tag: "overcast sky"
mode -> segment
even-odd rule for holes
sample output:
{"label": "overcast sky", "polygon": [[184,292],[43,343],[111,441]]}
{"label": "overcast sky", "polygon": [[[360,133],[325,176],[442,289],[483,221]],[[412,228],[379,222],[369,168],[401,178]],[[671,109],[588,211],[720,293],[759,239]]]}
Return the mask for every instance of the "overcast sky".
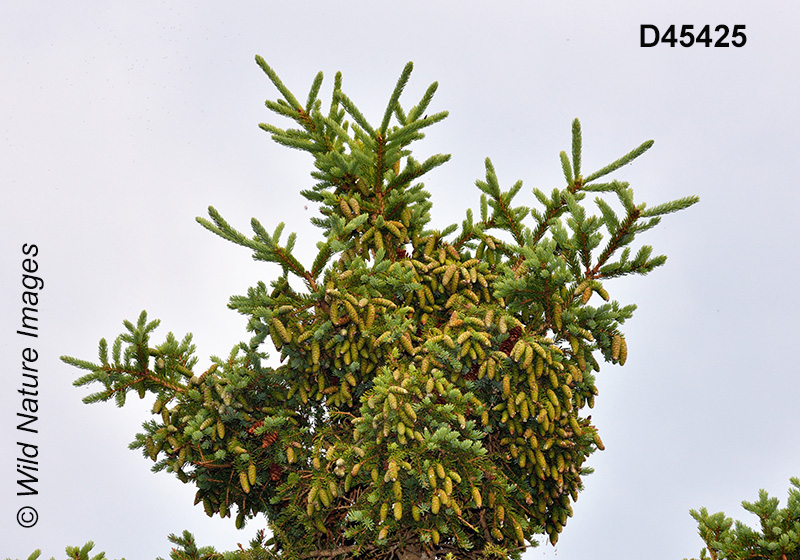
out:
{"label": "overcast sky", "polygon": [[[94,360],[99,337],[115,337],[143,308],[162,321],[161,334],[193,332],[202,366],[246,336],[243,318],[226,308],[228,298],[279,272],[200,227],[194,220],[211,204],[243,231],[254,215],[269,229],[281,221],[298,234],[297,256],[310,263],[320,235],[307,221],[316,211],[298,192],[310,186],[311,156],[276,146],[256,125],[265,120],[283,126],[262,104],[277,93],[253,60],[261,54],[302,100],[317,70],[325,71],[327,96],[336,70],[344,72],[344,89],[370,119],[377,120],[406,61],[416,63],[404,100],[412,104],[434,79],[441,85],[430,111],[450,110],[450,116],[417,145],[417,158],[444,151],[454,157],[425,179],[434,199],[433,221],[442,226],[461,220],[467,207],[477,208],[484,157],[491,156],[503,187],[524,180],[523,196],[533,205],[532,187],[550,190],[563,182],[557,153],[570,147],[570,120],[583,122],[584,170],[594,171],[650,138],[655,147],[615,177],[631,182],[638,200],[654,204],[696,193],[701,204],[665,219],[645,240],[670,260],[650,276],[607,284],[613,298],[640,306],[626,326],[630,358],[624,367],[606,366],[598,376],[599,396],[592,415],[607,448],[589,459],[594,469],[558,544],[530,550],[525,560],[680,559],[697,555],[702,545],[688,509],[704,506],[753,523],[739,502],[756,498],[759,487],[785,500],[790,477],[800,475],[797,349],[798,199],[800,8],[787,1],[474,2],[470,1],[316,2],[54,2],[0,3],[0,186],[0,325],[0,557],[24,558],[37,547],[60,560],[66,546],[92,541],[110,557],[147,560],[170,553],[166,535],[188,529],[221,551],[245,544],[264,523],[263,516],[237,532],[231,520],[210,519],[192,503],[195,490],[166,473],[151,474],[151,463],[126,447],[149,414],[150,399],[118,409],[111,403],[86,406],[80,400],[89,391],[71,386],[78,372],[57,360],[63,354]],[[39,351],[39,433],[29,437],[39,450],[39,496],[16,497],[22,350],[32,342],[18,335],[23,252],[25,244],[37,244],[41,290]],[[747,44],[741,48],[639,47],[640,24],[746,25]],[[33,529],[19,528],[15,512],[26,504],[37,508],[40,520]]]}

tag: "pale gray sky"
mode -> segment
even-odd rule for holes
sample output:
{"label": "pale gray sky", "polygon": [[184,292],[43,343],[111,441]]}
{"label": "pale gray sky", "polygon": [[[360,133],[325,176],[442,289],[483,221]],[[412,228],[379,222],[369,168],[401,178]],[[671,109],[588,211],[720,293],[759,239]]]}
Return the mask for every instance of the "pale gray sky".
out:
{"label": "pale gray sky", "polygon": [[[194,220],[210,203],[244,231],[253,215],[269,228],[281,221],[298,234],[298,255],[310,262],[319,234],[299,190],[310,186],[311,158],[275,145],[256,124],[275,119],[262,104],[277,93],[252,60],[260,53],[303,99],[317,70],[324,70],[328,92],[335,73],[343,70],[345,90],[369,118],[378,119],[405,62],[416,62],[405,100],[415,101],[432,80],[441,84],[431,109],[451,112],[417,147],[418,154],[452,153],[453,159],[426,179],[434,200],[433,221],[442,225],[461,220],[467,207],[477,208],[484,157],[491,156],[503,186],[524,179],[523,198],[535,186],[549,190],[562,183],[558,152],[569,148],[571,119],[578,116],[583,124],[584,169],[598,169],[651,137],[656,146],[616,177],[631,182],[638,199],[654,204],[694,193],[701,204],[666,220],[645,239],[670,260],[650,276],[607,285],[614,298],[640,307],[626,327],[630,358],[624,368],[606,366],[598,377],[600,394],[593,415],[607,448],[589,459],[595,469],[557,546],[533,549],[524,558],[567,560],[637,558],[672,560],[697,555],[702,544],[687,510],[702,506],[753,522],[738,504],[764,488],[784,502],[790,476],[800,476],[800,447],[797,443],[799,377],[794,362],[800,308],[794,282],[800,270],[796,239],[799,200],[796,170],[800,116],[800,46],[796,32],[800,9],[789,1],[543,2],[466,1],[234,3],[144,1],[133,3],[4,2],[0,7],[0,178],[3,196],[0,208],[0,368],[0,557],[24,558],[38,546],[47,558],[90,539],[111,558],[152,559],[171,550],[166,535],[189,529],[205,543],[227,551],[252,538],[263,517],[237,532],[231,520],[210,519],[192,503],[194,490],[165,473],[152,475],[149,462],[126,447],[149,414],[150,400],[122,408],[80,403],[87,391],[71,387],[77,372],[57,361],[61,354],[93,359],[100,336],[113,337],[144,308],[176,334],[194,332],[200,358],[225,353],[245,335],[244,320],[225,307],[229,297],[278,272],[202,229]],[[42,279],[40,352],[39,495],[28,499],[15,495],[23,338],[19,337],[22,244],[36,243]],[[639,48],[639,25],[747,25],[744,48]],[[31,530],[18,527],[14,515],[24,504],[36,506],[41,520]]]}

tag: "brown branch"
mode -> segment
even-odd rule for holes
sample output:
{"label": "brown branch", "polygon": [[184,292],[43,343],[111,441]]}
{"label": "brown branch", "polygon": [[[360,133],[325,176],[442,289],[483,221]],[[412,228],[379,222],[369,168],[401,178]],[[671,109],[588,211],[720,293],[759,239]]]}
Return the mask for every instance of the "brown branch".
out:
{"label": "brown branch", "polygon": [[195,461],[192,463],[193,465],[208,468],[228,468],[234,466],[230,463],[226,464],[216,464],[212,461],[208,461],[202,460],[204,461]]}
{"label": "brown branch", "polygon": [[311,118],[309,114],[302,108],[297,109],[299,119],[306,130],[316,135],[323,140],[327,151],[332,151],[334,147],[328,136],[318,131],[316,125]]}
{"label": "brown branch", "polygon": [[484,538],[487,542],[493,542],[492,536],[488,528],[485,517],[486,512],[485,508],[481,508],[479,514],[479,522],[483,530],[483,534]]}
{"label": "brown branch", "polygon": [[[300,558],[328,558],[351,552],[360,548],[357,546],[354,545],[350,546],[344,546],[333,549],[319,550],[301,555]],[[367,547],[366,551],[372,550],[376,547]]]}
{"label": "brown branch", "polygon": [[317,288],[317,284],[315,278],[312,276],[310,271],[306,271],[304,277],[311,291],[315,291]]}
{"label": "brown branch", "polygon": [[377,132],[376,164],[375,169],[376,174],[374,187],[376,194],[383,193],[381,189],[383,181],[383,164],[385,140],[379,132]]}
{"label": "brown branch", "polygon": [[606,247],[598,258],[597,263],[592,270],[587,270],[587,278],[598,278],[599,270],[611,256],[619,247],[619,242],[624,236],[628,235],[629,231],[640,215],[640,208],[634,208],[628,215]]}
{"label": "brown branch", "polygon": [[166,381],[161,378],[156,376],[148,369],[143,372],[136,370],[129,370],[121,368],[114,368],[108,365],[105,371],[133,375],[138,378],[110,390],[109,397],[114,394],[126,390],[143,381],[150,381],[159,385],[165,388],[170,389],[178,393],[184,393],[186,388]]}

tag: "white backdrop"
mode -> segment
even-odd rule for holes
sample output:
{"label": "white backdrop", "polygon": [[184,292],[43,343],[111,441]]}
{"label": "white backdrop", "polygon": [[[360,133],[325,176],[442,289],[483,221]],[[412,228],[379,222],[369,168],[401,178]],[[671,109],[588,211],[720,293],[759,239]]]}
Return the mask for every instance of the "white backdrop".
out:
{"label": "white backdrop", "polygon": [[[278,95],[252,59],[260,53],[303,100],[317,70],[325,71],[327,93],[336,70],[343,70],[345,90],[371,120],[379,119],[404,63],[416,62],[405,100],[414,103],[432,80],[441,84],[430,110],[451,112],[417,147],[417,154],[453,153],[453,160],[426,178],[434,200],[433,221],[443,226],[462,219],[467,206],[476,208],[484,157],[492,157],[503,187],[524,179],[520,202],[534,186],[549,190],[562,183],[558,152],[569,148],[571,119],[583,121],[584,169],[591,172],[652,137],[656,146],[616,177],[630,181],[638,198],[653,204],[696,193],[701,204],[669,217],[645,239],[670,260],[650,276],[608,284],[614,298],[640,307],[626,327],[630,355],[626,367],[605,367],[598,377],[600,392],[593,415],[607,448],[590,459],[595,469],[558,544],[530,550],[524,558],[674,560],[698,554],[701,542],[687,510],[703,506],[751,521],[738,505],[764,488],[784,502],[790,476],[800,476],[798,378],[793,356],[797,338],[797,148],[800,51],[796,30],[800,9],[786,1],[569,2],[451,1],[363,2],[203,2],[4,2],[0,8],[0,186],[0,372],[0,557],[24,558],[37,547],[60,560],[66,546],[92,541],[111,558],[150,559],[169,554],[168,534],[190,529],[202,543],[227,551],[252,538],[263,517],[236,531],[231,520],[210,519],[192,503],[194,490],[165,473],[154,475],[141,455],[126,448],[148,413],[151,401],[85,406],[80,400],[88,391],[71,387],[78,372],[57,360],[63,353],[93,360],[100,336],[112,338],[143,309],[164,322],[160,332],[194,333],[202,365],[211,354],[223,355],[245,335],[243,319],[226,308],[228,297],[279,271],[207,232],[193,221],[211,204],[243,231],[254,215],[269,229],[281,221],[298,234],[297,254],[310,263],[320,233],[307,222],[316,210],[298,192],[312,185],[310,156],[274,145],[256,124],[266,120],[283,126],[262,104]],[[17,496],[18,419],[22,398],[21,350],[31,341],[18,335],[24,243],[36,243],[41,277],[38,410],[38,496]],[[638,46],[641,24],[746,25],[747,43],[741,48]],[[15,513],[26,504],[37,508],[40,521],[30,530],[18,526]]]}

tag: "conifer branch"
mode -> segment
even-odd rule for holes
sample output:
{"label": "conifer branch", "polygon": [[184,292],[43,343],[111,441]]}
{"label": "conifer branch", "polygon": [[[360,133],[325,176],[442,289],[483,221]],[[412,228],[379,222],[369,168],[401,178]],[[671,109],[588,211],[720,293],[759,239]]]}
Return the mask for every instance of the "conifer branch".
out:
{"label": "conifer branch", "polygon": [[381,200],[384,195],[384,188],[383,178],[385,161],[384,163],[386,143],[382,135],[378,133],[376,140],[376,145],[374,150],[375,156],[375,181],[372,189]]}
{"label": "conifer branch", "polygon": [[603,168],[591,174],[584,179],[584,183],[588,183],[596,179],[612,172],[631,162],[652,147],[654,140],[650,140],[645,142],[621,158],[615,161]]}
{"label": "conifer branch", "polygon": [[488,200],[488,204],[494,211],[490,219],[483,224],[484,228],[497,228],[506,230],[510,232],[515,242],[519,245],[524,245],[524,227],[521,222],[529,212],[528,208],[523,207],[511,208],[511,201],[522,187],[522,180],[515,183],[508,192],[502,192],[499,185],[494,167],[490,159],[486,158],[485,162],[486,176],[486,181],[475,181],[478,187],[492,198]]}
{"label": "conifer branch", "polygon": [[399,98],[408,81],[413,68],[413,62],[408,62],[404,68],[392,93],[379,129],[380,136],[385,136],[388,128],[389,122],[397,104],[398,104]]}
{"label": "conifer branch", "polygon": [[368,137],[373,139],[377,136],[376,132],[369,123],[361,112],[349,98],[349,97],[340,90],[337,90],[333,93],[337,100],[351,116],[359,126],[367,133]]}
{"label": "conifer branch", "polygon": [[573,186],[574,182],[574,178],[571,165],[568,156],[563,150],[560,154],[560,158],[565,179],[566,179],[567,185]]}
{"label": "conifer branch", "polygon": [[572,163],[573,167],[573,172],[575,179],[581,178],[581,159],[582,143],[580,123],[577,118],[573,120],[572,127],[572,155],[573,159]]}
{"label": "conifer branch", "polygon": [[643,209],[640,214],[641,217],[652,217],[661,216],[666,214],[676,212],[688,208],[699,201],[699,197],[695,196],[688,197],[685,197],[647,209]]}
{"label": "conifer branch", "polygon": [[324,78],[323,74],[320,70],[316,76],[312,84],[307,100],[305,108],[305,113],[310,114],[315,105],[320,88]]}
{"label": "conifer branch", "polygon": [[605,265],[607,261],[620,247],[629,243],[632,239],[631,232],[640,215],[638,208],[634,208],[620,224],[614,233],[603,251],[598,258],[594,267],[589,271],[587,271],[587,278],[594,278],[598,277],[600,269]]}
{"label": "conifer branch", "polygon": [[[438,82],[433,82],[426,91],[418,104],[411,109],[408,114],[407,121],[410,122],[418,121],[419,115],[423,114],[429,105],[438,87]],[[401,124],[407,124],[406,122],[402,122]]]}
{"label": "conifer branch", "polygon": [[445,163],[450,160],[450,154],[438,154],[430,157],[420,164],[415,162],[409,162],[402,172],[386,185],[386,192],[394,189],[402,185],[407,185],[433,169]]}
{"label": "conifer branch", "polygon": [[274,71],[261,56],[256,55],[255,60],[258,65],[267,75],[275,86],[281,93],[292,108],[296,110],[300,110],[303,108],[291,92],[282,82]]}
{"label": "conifer branch", "polygon": [[251,218],[251,225],[258,239],[248,240],[247,246],[254,250],[254,259],[270,262],[274,262],[280,265],[284,271],[290,271],[297,276],[301,278],[306,278],[307,274],[305,269],[302,265],[291,253],[292,247],[294,243],[294,233],[290,237],[286,246],[282,248],[278,242],[284,226],[281,222],[276,228],[274,233],[271,237],[256,218]]}
{"label": "conifer branch", "polygon": [[425,117],[421,119],[414,120],[393,131],[389,134],[387,144],[392,146],[397,145],[404,147],[413,141],[425,137],[419,131],[445,119],[450,114],[446,111],[442,111]]}
{"label": "conifer branch", "polygon": [[284,224],[279,224],[273,235],[269,235],[257,219],[251,219],[251,225],[256,235],[252,238],[248,238],[228,224],[215,208],[209,206],[208,211],[214,223],[200,217],[196,218],[197,222],[207,229],[223,238],[252,250],[254,259],[279,264],[284,271],[290,271],[298,277],[307,280],[311,277],[302,265],[291,253],[294,242],[294,234],[290,235],[287,246],[281,247],[278,243]]}

